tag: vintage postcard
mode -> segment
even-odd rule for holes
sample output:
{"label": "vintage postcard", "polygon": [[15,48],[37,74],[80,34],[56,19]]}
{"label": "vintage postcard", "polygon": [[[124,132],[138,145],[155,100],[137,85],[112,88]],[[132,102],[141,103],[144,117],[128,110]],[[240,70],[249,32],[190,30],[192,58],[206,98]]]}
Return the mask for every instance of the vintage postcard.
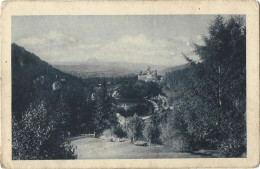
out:
{"label": "vintage postcard", "polygon": [[255,1],[226,1],[222,0],[204,1],[181,1],[174,1],[6,1],[2,3],[1,76],[1,163],[3,168],[173,168],[221,167],[226,168],[245,168],[256,167],[259,162],[259,4]]}

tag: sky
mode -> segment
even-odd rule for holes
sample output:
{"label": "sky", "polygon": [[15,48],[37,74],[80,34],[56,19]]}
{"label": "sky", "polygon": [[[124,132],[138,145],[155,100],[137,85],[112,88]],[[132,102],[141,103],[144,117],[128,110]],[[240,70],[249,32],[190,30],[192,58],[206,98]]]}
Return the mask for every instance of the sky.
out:
{"label": "sky", "polygon": [[114,62],[146,63],[156,65],[180,65],[186,62],[181,53],[182,52],[195,60],[199,58],[193,53],[193,43],[199,44],[203,44],[202,37],[207,34],[209,25],[215,18],[215,15],[122,15],[104,16],[100,15],[92,16],[12,16],[12,43],[15,43],[23,47],[27,50],[35,54],[45,61],[52,64],[76,63],[74,62],[82,63],[91,61]]}

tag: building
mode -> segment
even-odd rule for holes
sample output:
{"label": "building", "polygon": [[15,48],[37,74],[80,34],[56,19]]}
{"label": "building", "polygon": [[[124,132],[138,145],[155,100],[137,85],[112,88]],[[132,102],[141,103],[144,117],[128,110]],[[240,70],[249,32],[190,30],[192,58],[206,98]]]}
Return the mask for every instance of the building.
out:
{"label": "building", "polygon": [[146,123],[150,123],[152,120],[150,114],[149,116],[144,116],[140,118]]}
{"label": "building", "polygon": [[53,91],[61,89],[64,84],[65,84],[66,80],[66,79],[63,78],[59,80],[57,78],[58,78],[57,74],[56,76],[57,81],[53,82],[52,86],[52,90],[55,90]]}
{"label": "building", "polygon": [[138,75],[138,80],[141,80],[147,82],[156,82],[158,81],[157,70],[153,70],[153,72],[150,67],[151,66],[148,66],[145,72],[140,71],[140,73]]}
{"label": "building", "polygon": [[59,81],[57,81],[53,83],[52,86],[52,90],[55,90],[53,91],[58,90],[61,88],[61,82]]}
{"label": "building", "polygon": [[125,126],[126,122],[126,118],[118,113],[116,113],[117,120],[121,126]]}
{"label": "building", "polygon": [[112,97],[116,99],[117,101],[120,97],[120,94],[119,93],[116,89],[112,94]]}
{"label": "building", "polygon": [[96,100],[97,92],[102,88],[100,87],[101,85],[100,83],[99,87],[94,87],[93,91],[91,95],[91,100],[94,100],[92,101]]}

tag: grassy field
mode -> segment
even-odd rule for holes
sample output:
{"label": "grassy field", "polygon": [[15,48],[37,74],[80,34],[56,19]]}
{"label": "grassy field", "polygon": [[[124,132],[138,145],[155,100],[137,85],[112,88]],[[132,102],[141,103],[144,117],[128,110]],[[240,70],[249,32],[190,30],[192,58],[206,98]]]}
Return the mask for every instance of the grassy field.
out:
{"label": "grassy field", "polygon": [[162,145],[150,146],[145,147],[133,145],[129,141],[123,142],[109,142],[105,140],[97,138],[90,138],[84,137],[86,138],[79,138],[72,141],[72,144],[77,147],[75,152],[78,156],[78,159],[133,159],[138,158],[136,159],[159,158],[201,158],[214,157],[218,157],[215,151],[203,150],[193,153],[175,152],[170,148]]}

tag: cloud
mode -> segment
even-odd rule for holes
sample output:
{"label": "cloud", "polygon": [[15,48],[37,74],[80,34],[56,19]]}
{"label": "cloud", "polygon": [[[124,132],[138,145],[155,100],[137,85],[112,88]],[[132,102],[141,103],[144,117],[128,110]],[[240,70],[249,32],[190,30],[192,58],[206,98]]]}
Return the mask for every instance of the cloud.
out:
{"label": "cloud", "polygon": [[[107,44],[92,44],[85,47],[86,53],[89,53],[91,56],[103,61],[110,62],[124,62],[141,63],[158,64],[162,65],[171,64],[181,64],[185,61],[182,56],[177,54],[177,46],[174,42],[170,42],[164,39],[150,39],[143,34],[141,34],[134,36],[126,35],[114,41]],[[92,47],[99,49],[93,52]]]}
{"label": "cloud", "polygon": [[144,34],[132,35],[126,35],[114,40],[107,43],[99,42],[101,43],[89,43],[79,42],[75,37],[56,32],[52,31],[49,33],[35,37],[28,37],[15,42],[24,47],[28,50],[36,54],[46,61],[51,63],[58,62],[84,62],[91,58],[97,59],[101,61],[108,62],[120,62],[143,63],[153,64],[160,65],[175,65],[182,64],[186,62],[180,52],[185,52],[187,53],[193,50],[190,44],[190,40],[184,37],[178,36],[166,39],[152,38],[148,37]]}
{"label": "cloud", "polygon": [[51,31],[47,34],[45,34],[38,37],[28,37],[17,41],[17,44],[24,46],[30,46],[34,45],[55,47],[56,46],[62,46],[66,47],[71,45],[72,46],[73,46],[79,42],[74,38],[70,36],[60,33],[58,33],[54,31]]}
{"label": "cloud", "polygon": [[17,42],[19,44],[23,46],[32,45],[42,44],[45,42],[43,41],[45,40],[34,37],[29,37],[27,38],[21,39],[21,40]]}

